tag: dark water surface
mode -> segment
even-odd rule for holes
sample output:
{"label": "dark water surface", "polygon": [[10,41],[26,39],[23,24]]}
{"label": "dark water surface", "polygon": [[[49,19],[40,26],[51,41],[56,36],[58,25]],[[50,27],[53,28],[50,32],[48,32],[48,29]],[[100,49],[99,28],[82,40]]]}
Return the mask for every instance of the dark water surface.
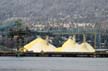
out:
{"label": "dark water surface", "polygon": [[64,58],[60,57],[0,57],[0,71],[108,71],[108,58],[70,58],[62,57]]}

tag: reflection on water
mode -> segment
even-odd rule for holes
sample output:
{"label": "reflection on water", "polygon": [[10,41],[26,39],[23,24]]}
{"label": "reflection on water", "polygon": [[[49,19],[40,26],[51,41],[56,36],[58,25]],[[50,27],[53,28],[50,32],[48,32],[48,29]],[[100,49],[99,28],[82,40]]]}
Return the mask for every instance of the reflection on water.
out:
{"label": "reflection on water", "polygon": [[108,58],[74,58],[58,57],[0,57],[0,71],[108,71]]}
{"label": "reflection on water", "polygon": [[0,71],[61,71],[59,70],[52,70],[40,69],[0,69]]}

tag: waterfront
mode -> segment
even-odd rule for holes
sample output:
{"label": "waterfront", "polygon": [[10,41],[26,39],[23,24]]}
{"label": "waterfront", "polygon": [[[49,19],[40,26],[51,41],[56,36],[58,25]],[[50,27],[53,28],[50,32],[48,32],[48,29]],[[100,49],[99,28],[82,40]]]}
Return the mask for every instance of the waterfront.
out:
{"label": "waterfront", "polygon": [[0,57],[0,71],[108,71],[108,58],[77,58],[79,57],[75,58],[69,57],[70,58],[64,57]]}

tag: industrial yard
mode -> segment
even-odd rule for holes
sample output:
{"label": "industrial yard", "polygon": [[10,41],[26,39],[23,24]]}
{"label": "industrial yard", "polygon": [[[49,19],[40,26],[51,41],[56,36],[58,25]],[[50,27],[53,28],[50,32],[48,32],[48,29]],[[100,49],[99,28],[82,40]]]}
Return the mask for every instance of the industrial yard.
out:
{"label": "industrial yard", "polygon": [[0,0],[0,71],[108,71],[108,0]]}
{"label": "industrial yard", "polygon": [[[87,57],[108,57],[108,31],[107,26],[104,25],[106,24],[94,23],[71,23],[73,22],[66,23],[62,23],[60,26],[60,24],[56,22],[53,25],[51,22],[46,25],[47,24],[40,24],[34,25],[35,27],[30,28],[29,26],[27,30],[27,25],[21,24],[24,23],[21,19],[19,20],[17,19],[16,21],[15,19],[10,21],[3,23],[5,24],[1,24],[0,28],[1,32],[1,39],[0,43],[2,46],[1,45],[1,50],[0,55],[3,56],[18,56],[53,56],[68,57],[66,56],[73,57],[80,57],[78,56]],[[38,29],[33,29],[33,28],[37,28]],[[105,26],[104,28],[101,26]],[[11,26],[9,25],[10,23],[11,25]]]}

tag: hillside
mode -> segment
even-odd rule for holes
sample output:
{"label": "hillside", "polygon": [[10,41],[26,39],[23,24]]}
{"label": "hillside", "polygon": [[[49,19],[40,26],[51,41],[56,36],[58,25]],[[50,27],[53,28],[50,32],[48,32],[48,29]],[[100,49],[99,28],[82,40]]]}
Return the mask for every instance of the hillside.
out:
{"label": "hillside", "polygon": [[108,0],[0,0],[0,21],[6,20],[6,19],[14,17],[22,17],[29,18],[31,22],[32,21],[36,21],[39,20],[44,21],[49,20],[49,17],[51,21],[52,19],[59,20],[80,22],[97,22],[102,21],[108,19]]}

